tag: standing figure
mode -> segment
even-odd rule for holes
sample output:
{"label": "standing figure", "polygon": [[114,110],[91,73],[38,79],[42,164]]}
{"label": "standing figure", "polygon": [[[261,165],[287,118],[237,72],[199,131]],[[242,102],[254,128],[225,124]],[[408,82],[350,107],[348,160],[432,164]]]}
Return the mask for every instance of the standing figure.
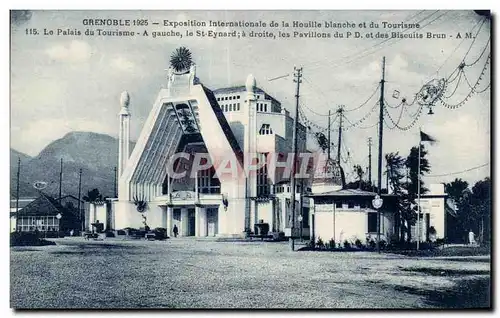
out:
{"label": "standing figure", "polygon": [[475,245],[475,235],[473,231],[471,230],[473,229],[471,229],[468,235],[469,239],[469,245]]}
{"label": "standing figure", "polygon": [[178,228],[176,224],[175,224],[173,228],[174,237],[177,237],[178,233]]}

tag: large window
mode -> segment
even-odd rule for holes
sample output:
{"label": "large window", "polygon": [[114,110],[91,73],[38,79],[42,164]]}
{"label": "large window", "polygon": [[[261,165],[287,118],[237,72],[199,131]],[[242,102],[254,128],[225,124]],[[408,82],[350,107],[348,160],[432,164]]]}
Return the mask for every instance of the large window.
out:
{"label": "large window", "polygon": [[220,183],[219,179],[215,177],[215,169],[212,167],[209,169],[202,170],[198,172],[198,192],[200,193],[207,194],[211,194],[220,193]]}
{"label": "large window", "polygon": [[271,128],[269,124],[263,124],[260,129],[259,132],[260,135],[264,135],[273,134],[272,128]]}
{"label": "large window", "polygon": [[369,212],[368,215],[368,232],[371,233],[376,233],[377,231],[377,213],[373,212]]}
{"label": "large window", "polygon": [[268,181],[267,160],[267,153],[260,153],[258,158],[259,162],[259,163],[264,162],[264,166],[257,171],[257,196],[268,196],[270,193],[270,186]]}

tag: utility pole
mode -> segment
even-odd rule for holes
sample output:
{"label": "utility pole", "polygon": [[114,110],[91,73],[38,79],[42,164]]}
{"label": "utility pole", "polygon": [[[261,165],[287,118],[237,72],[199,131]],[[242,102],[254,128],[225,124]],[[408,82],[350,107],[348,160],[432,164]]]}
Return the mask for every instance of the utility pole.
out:
{"label": "utility pole", "polygon": [[117,198],[117,181],[118,177],[117,172],[117,168],[115,165],[114,170],[114,197]]}
{"label": "utility pole", "polygon": [[331,110],[329,110],[328,113],[328,155],[327,153],[328,162],[330,161],[331,157]]}
{"label": "utility pole", "polygon": [[368,181],[371,186],[372,184],[372,173],[371,175],[372,169],[371,171],[372,163],[372,156],[371,152],[372,146],[372,137],[370,137],[368,138],[369,156],[368,174]]}
{"label": "utility pole", "polygon": [[61,202],[62,192],[62,183],[63,167],[63,160],[61,157],[60,163],[60,167],[59,184],[59,202]]}
{"label": "utility pole", "polygon": [[299,109],[299,104],[300,88],[302,73],[302,67],[300,68],[294,67],[294,81],[296,84],[296,92],[295,97],[296,99],[295,116],[293,134],[293,157],[291,177],[291,200],[292,220],[291,233],[289,241],[291,250],[294,251],[295,245],[294,239],[295,231],[295,224],[296,204],[295,200],[296,186],[296,181],[295,177],[296,171],[296,166],[298,147],[298,131]]}
{"label": "utility pole", "polygon": [[338,142],[338,146],[337,159],[340,165],[341,153],[341,149],[342,131],[343,117],[343,113],[344,109],[342,104],[337,110],[337,112],[339,116],[339,123]]}
{"label": "utility pole", "polygon": [[[381,90],[380,94],[379,109],[380,107],[379,114],[379,132],[378,167],[378,187],[377,191],[379,196],[381,195],[382,177],[382,160],[383,138],[383,121],[384,101],[385,67],[385,55],[382,61],[382,77],[380,83]],[[380,236],[381,214],[380,207],[377,211],[377,250],[380,254]]]}
{"label": "utility pole", "polygon": [[16,194],[16,232],[18,229],[18,222],[19,216],[18,218],[19,204],[19,193],[20,175],[20,169],[21,161],[19,156],[18,159],[18,164],[17,175]]}
{"label": "utility pole", "polygon": [[79,177],[78,194],[78,212],[80,216],[81,228],[82,233],[84,230],[84,216],[81,210],[81,184],[82,174],[82,170],[80,167],[79,173]]}

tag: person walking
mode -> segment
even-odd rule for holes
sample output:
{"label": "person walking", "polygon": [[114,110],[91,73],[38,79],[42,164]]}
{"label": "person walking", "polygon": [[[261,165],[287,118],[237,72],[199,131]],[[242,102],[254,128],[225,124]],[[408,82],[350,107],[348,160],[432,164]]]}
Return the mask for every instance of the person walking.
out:
{"label": "person walking", "polygon": [[469,239],[469,245],[471,246],[475,245],[475,235],[473,231],[471,230],[473,229],[471,229],[468,235]]}
{"label": "person walking", "polygon": [[173,228],[174,237],[177,237],[178,233],[178,228],[176,224],[175,224]]}

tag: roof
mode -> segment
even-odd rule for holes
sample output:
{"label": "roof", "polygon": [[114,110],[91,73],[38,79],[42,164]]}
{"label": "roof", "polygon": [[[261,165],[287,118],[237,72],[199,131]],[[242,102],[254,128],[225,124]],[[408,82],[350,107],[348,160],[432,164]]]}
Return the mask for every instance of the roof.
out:
{"label": "roof", "polygon": [[21,216],[55,216],[59,213],[64,214],[65,210],[59,202],[53,198],[41,192],[40,191],[40,196],[25,207],[19,210],[18,215]]}
{"label": "roof", "polygon": [[205,93],[212,109],[216,116],[222,129],[224,134],[237,158],[243,164],[243,153],[229,124],[221,109],[218,104],[213,91],[203,86],[202,87]]}
{"label": "roof", "polygon": [[[27,206],[27,205],[37,199],[35,198],[37,197],[32,197],[34,198],[19,198],[19,200],[18,204],[19,208],[23,208]],[[16,209],[16,199],[11,199],[10,202],[10,208]]]}
{"label": "roof", "polygon": [[[61,200],[68,199],[68,198],[73,199],[77,201],[79,200],[78,198],[72,195],[64,195],[66,196],[62,196],[61,199]],[[80,199],[81,202],[86,202],[82,199]]]}
{"label": "roof", "polygon": [[[368,197],[373,197],[377,195],[377,193],[358,189],[339,189],[341,190],[327,192],[323,193],[315,193],[307,195],[307,196],[312,197],[327,197],[325,196],[334,197],[345,197],[349,196]],[[381,197],[392,197],[396,195],[386,194],[381,194]]]}
{"label": "roof", "polygon": [[[216,89],[211,91],[215,94],[228,94],[240,92],[246,92],[246,87],[245,85],[241,85],[239,86],[235,86],[223,88]],[[273,97],[257,86],[255,89],[255,93],[261,94],[265,94],[265,99],[269,99],[278,103],[281,105],[281,103]]]}

